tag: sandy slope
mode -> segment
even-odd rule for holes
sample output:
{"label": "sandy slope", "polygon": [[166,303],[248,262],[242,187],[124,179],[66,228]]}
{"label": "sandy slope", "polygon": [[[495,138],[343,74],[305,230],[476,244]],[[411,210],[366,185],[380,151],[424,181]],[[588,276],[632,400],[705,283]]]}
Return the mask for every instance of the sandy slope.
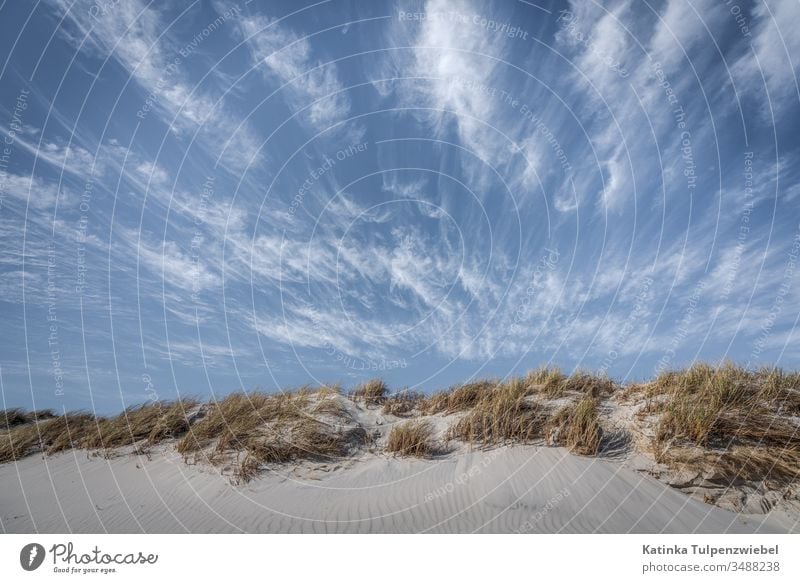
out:
{"label": "sandy slope", "polygon": [[248,485],[236,486],[210,466],[189,466],[168,448],[148,459],[125,455],[108,460],[77,450],[45,458],[35,455],[16,464],[0,465],[0,517],[4,532],[365,532],[786,532],[800,528],[787,515],[737,515],[690,498],[650,477],[611,461],[573,456],[561,448],[515,447],[483,452],[458,453],[436,460],[398,459],[372,455],[344,461],[339,465],[306,465],[263,474]]}

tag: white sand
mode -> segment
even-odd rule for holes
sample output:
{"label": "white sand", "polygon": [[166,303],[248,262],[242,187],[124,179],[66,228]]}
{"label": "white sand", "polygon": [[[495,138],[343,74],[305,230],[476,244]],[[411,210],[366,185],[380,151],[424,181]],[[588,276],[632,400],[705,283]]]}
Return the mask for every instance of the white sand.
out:
{"label": "white sand", "polygon": [[561,448],[515,447],[483,452],[458,453],[436,460],[399,459],[372,455],[346,460],[337,465],[303,465],[265,472],[249,484],[237,486],[211,466],[189,466],[169,448],[154,454],[151,461],[131,455],[108,459],[89,457],[85,451],[72,451],[49,457],[33,456],[16,463],[0,465],[0,517],[4,532],[304,532],[530,532],[539,533],[576,532],[783,532],[800,530],[790,516],[776,512],[766,515],[738,515],[693,499],[646,475],[609,460],[573,456]]}

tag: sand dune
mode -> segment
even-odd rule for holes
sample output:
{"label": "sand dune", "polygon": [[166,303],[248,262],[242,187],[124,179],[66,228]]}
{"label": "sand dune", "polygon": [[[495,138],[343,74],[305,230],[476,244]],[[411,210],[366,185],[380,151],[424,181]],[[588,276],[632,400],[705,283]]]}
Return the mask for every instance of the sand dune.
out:
{"label": "sand dune", "polygon": [[391,393],[383,381],[375,378],[346,393],[338,386],[274,394],[235,392],[216,402],[150,403],[108,419],[77,413],[59,416],[5,412],[7,430],[0,446],[0,517],[3,529],[10,532],[572,532],[791,532],[800,530],[800,497],[796,479],[800,453],[795,412],[800,411],[800,375],[771,371],[751,372],[732,366],[697,365],[688,371],[667,373],[648,383],[619,387],[606,377],[539,368],[523,378],[468,383],[431,395]]}
{"label": "sand dune", "polygon": [[125,455],[109,459],[76,450],[46,457],[35,456],[0,466],[0,516],[4,532],[149,532],[387,533],[404,532],[510,532],[555,533],[560,532],[719,533],[784,532],[798,530],[790,516],[775,511],[766,515],[736,514],[689,497],[644,474],[612,461],[574,456],[561,448],[521,446],[458,453],[434,460],[404,459],[369,454],[335,464],[307,464],[266,472],[245,485],[233,485],[228,477],[209,465],[186,465],[181,457],[166,448],[150,459]]}

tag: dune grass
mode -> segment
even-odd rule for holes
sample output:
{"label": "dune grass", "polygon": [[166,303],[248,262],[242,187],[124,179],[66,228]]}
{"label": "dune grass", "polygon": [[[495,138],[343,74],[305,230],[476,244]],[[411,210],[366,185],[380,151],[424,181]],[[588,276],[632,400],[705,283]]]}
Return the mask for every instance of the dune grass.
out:
{"label": "dune grass", "polygon": [[205,404],[193,399],[137,405],[109,418],[78,412],[56,415],[48,411],[29,412],[16,408],[0,411],[0,464],[38,453],[51,454],[71,448],[109,450],[128,446],[145,447],[174,439],[176,449],[187,459],[202,459],[232,469],[240,479],[251,479],[266,464],[332,459],[351,454],[378,439],[380,431],[368,433],[350,413],[362,404],[368,408],[381,407],[381,414],[409,419],[392,427],[387,436],[386,451],[396,455],[429,456],[437,450],[432,427],[425,417],[431,415],[454,417],[443,439],[487,446],[543,442],[564,446],[579,455],[601,455],[602,428],[601,405],[618,401],[634,408],[632,423],[643,437],[637,444],[668,468],[690,468],[729,482],[764,479],[783,484],[796,482],[800,468],[800,373],[766,368],[751,371],[727,362],[717,366],[700,362],[686,369],[664,372],[651,381],[620,387],[607,377],[580,371],[567,375],[557,368],[541,367],[520,378],[476,380],[428,395],[407,390],[392,394],[383,379],[371,379],[347,394],[337,385],[272,394],[262,392],[234,393]]}
{"label": "dune grass", "polygon": [[244,449],[249,440],[260,436],[265,423],[277,422],[285,423],[309,416],[307,411],[310,401],[308,395],[303,391],[292,393],[269,394],[257,391],[248,393],[232,393],[218,401],[212,402],[199,420],[192,425],[187,433],[177,445],[177,451],[184,454],[199,451],[214,441],[217,454],[228,450]]}
{"label": "dune grass", "polygon": [[161,404],[158,417],[153,421],[149,427],[150,431],[147,435],[147,439],[150,444],[158,443],[168,439],[176,438],[186,433],[189,429],[191,422],[191,415],[193,411],[199,407],[199,401],[193,398],[185,398],[165,404]]}
{"label": "dune grass", "polygon": [[387,452],[400,456],[429,457],[435,454],[437,449],[433,436],[433,428],[428,421],[414,420],[404,422],[394,426],[389,435],[386,447]]}
{"label": "dune grass", "polygon": [[95,430],[87,435],[81,446],[91,449],[114,448],[132,445],[144,439],[151,445],[167,439],[177,437],[185,433],[189,428],[188,414],[199,404],[195,399],[186,399],[173,402],[158,402],[131,407],[115,417],[98,419]]}
{"label": "dune grass", "polygon": [[0,412],[0,428],[5,429],[29,422],[32,420],[29,416],[30,414],[26,413],[20,408],[12,408]]}
{"label": "dune grass", "polygon": [[640,389],[652,400],[647,410],[658,418],[652,445],[656,460],[667,465],[691,468],[726,477],[731,481],[762,476],[785,483],[794,481],[800,471],[800,428],[795,420],[800,402],[800,375],[767,368],[751,371],[727,362],[716,367],[702,362],[682,371],[668,371]]}
{"label": "dune grass", "polygon": [[497,384],[489,390],[481,392],[474,406],[448,430],[447,438],[471,443],[479,443],[486,446],[509,442],[528,443],[541,436],[546,415],[540,404],[531,399],[532,388],[521,379],[512,379],[506,382]]}
{"label": "dune grass", "polygon": [[426,399],[423,405],[423,409],[426,414],[434,414],[441,413],[450,414],[471,409],[477,404],[481,397],[492,390],[496,385],[498,381],[484,380],[480,380],[455,386],[446,391],[435,393]]}
{"label": "dune grass", "polygon": [[721,451],[712,451],[700,448],[684,447],[672,447],[662,456],[662,462],[674,468],[688,469],[693,472],[703,472],[706,480],[724,487],[730,487],[749,482],[773,488],[782,488],[796,484],[800,473],[800,452],[796,449],[767,449],[756,446],[743,446],[737,445]]}
{"label": "dune grass", "polygon": [[18,460],[37,452],[54,453],[74,447],[81,447],[96,434],[98,421],[94,416],[84,413],[68,413],[63,415],[46,419],[42,422],[18,424],[10,430],[0,434],[0,463]]}
{"label": "dune grass", "polygon": [[318,420],[307,417],[301,420],[297,419],[276,427],[265,428],[259,435],[253,436],[229,449],[244,455],[244,459],[237,465],[236,472],[245,482],[255,476],[264,464],[281,464],[301,460],[329,461],[347,455],[351,446],[357,446],[362,443],[365,432],[356,430],[346,431],[331,431],[328,425]]}
{"label": "dune grass", "polygon": [[548,420],[546,431],[549,442],[554,445],[564,445],[572,452],[580,455],[593,456],[599,454],[602,435],[602,429],[599,422],[597,397],[587,396],[580,400],[562,407]]}
{"label": "dune grass", "polygon": [[313,403],[310,407],[310,412],[314,415],[326,415],[334,417],[342,417],[347,415],[347,410],[340,398],[343,393],[341,386],[337,384],[333,385],[326,385],[315,391],[306,389],[312,396]]}
{"label": "dune grass", "polygon": [[612,380],[608,377],[604,375],[597,375],[583,371],[577,371],[566,378],[563,384],[565,393],[577,393],[586,395],[592,398],[607,397],[611,395],[615,390],[615,386]]}
{"label": "dune grass", "polygon": [[386,383],[382,379],[376,378],[359,385],[354,389],[351,395],[355,401],[363,401],[368,406],[374,406],[381,405],[385,400],[389,393],[389,389]]}
{"label": "dune grass", "polygon": [[146,439],[150,445],[180,435],[190,428],[186,413],[198,403],[192,399],[165,403],[160,402],[132,407],[112,418],[98,417],[84,412],[73,412],[55,416],[48,412],[25,413],[23,422],[9,423],[9,430],[0,432],[0,463],[17,460],[37,452],[51,454],[71,448],[104,449],[123,447]]}
{"label": "dune grass", "polygon": [[558,398],[564,393],[565,387],[566,375],[557,367],[547,367],[543,366],[529,372],[526,377],[527,384],[537,387],[538,391],[550,398]]}
{"label": "dune grass", "polygon": [[382,410],[383,415],[392,415],[398,417],[408,417],[413,415],[425,402],[425,395],[419,392],[411,391],[402,391],[386,398]]}
{"label": "dune grass", "polygon": [[729,445],[734,442],[757,441],[762,445],[783,447],[792,445],[795,429],[780,418],[785,405],[792,406],[800,397],[795,375],[787,375],[781,372],[763,370],[752,372],[728,363],[715,367],[702,363],[680,372],[670,372],[660,375],[649,389],[651,395],[663,394],[667,397],[657,409],[662,410],[655,440],[660,443],[685,441],[698,446]]}
{"label": "dune grass", "polygon": [[0,431],[9,429],[18,425],[40,421],[53,418],[55,415],[52,410],[44,410],[27,412],[20,408],[12,408],[0,411]]}
{"label": "dune grass", "polygon": [[185,456],[198,455],[215,464],[232,463],[238,477],[245,481],[251,479],[264,464],[286,463],[303,459],[326,460],[346,455],[351,447],[357,447],[364,442],[366,433],[362,428],[354,427],[343,429],[336,426],[336,421],[343,422],[349,420],[346,409],[337,398],[339,391],[335,388],[327,388],[317,392],[306,389],[278,394],[268,394],[260,392],[231,394],[209,406],[205,416],[192,425],[186,435],[177,443],[177,451]]}

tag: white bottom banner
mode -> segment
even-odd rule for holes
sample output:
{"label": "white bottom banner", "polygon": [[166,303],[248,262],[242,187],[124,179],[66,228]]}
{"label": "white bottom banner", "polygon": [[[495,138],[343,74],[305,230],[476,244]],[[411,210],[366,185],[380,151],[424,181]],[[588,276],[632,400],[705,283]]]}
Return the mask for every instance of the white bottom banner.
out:
{"label": "white bottom banner", "polygon": [[378,578],[382,583],[438,580],[456,581],[540,580],[559,577],[576,582],[580,576],[595,581],[800,581],[800,537],[792,535],[352,535],[3,535],[0,540],[3,581],[69,580],[74,581],[177,581],[199,576],[204,581],[219,578],[243,577],[273,580],[339,582]]}

